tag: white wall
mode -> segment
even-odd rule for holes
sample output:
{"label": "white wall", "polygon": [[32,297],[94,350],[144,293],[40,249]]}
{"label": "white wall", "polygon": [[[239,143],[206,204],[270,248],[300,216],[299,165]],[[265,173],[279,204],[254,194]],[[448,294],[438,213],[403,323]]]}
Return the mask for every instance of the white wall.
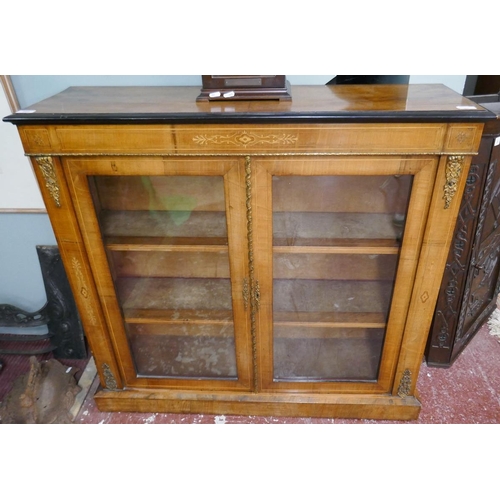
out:
{"label": "white wall", "polygon": [[[16,211],[25,210],[46,210],[29,160],[25,156],[17,129],[10,123],[0,121],[0,211],[12,210]],[[0,85],[0,120],[11,113],[7,98]]]}
{"label": "white wall", "polygon": [[46,295],[36,248],[37,245],[55,245],[56,241],[47,214],[43,213],[0,213],[0,304],[7,303],[26,310],[35,311],[42,307],[46,301]]}
{"label": "white wall", "polygon": [[453,90],[461,94],[463,93],[466,77],[466,75],[410,75],[409,84],[434,83],[441,83],[447,86]]}

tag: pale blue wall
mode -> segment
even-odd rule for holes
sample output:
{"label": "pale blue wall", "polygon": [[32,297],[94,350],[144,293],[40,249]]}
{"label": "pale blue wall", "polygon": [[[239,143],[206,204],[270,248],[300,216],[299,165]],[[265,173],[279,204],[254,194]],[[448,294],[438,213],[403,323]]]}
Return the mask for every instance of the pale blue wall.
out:
{"label": "pale blue wall", "polygon": [[58,93],[71,86],[163,86],[188,85],[201,86],[201,76],[197,75],[191,76],[187,75],[171,76],[112,76],[98,75],[94,76],[90,75],[25,75],[19,76],[13,75],[11,78],[21,107],[26,107]]}
{"label": "pale blue wall", "polygon": [[26,310],[33,311],[40,309],[45,303],[46,297],[36,249],[36,245],[55,245],[56,241],[47,214],[41,213],[0,213],[0,304],[7,303]]}

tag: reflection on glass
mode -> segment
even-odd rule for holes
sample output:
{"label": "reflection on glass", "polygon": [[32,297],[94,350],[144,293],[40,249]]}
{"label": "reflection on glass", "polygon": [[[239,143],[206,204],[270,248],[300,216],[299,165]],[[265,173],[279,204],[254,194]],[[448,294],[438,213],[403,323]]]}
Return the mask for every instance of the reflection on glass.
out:
{"label": "reflection on glass", "polygon": [[230,275],[223,181],[222,177],[183,176],[99,176],[92,179],[91,188],[119,304],[122,311],[126,331],[138,375],[143,376],[183,378],[237,378]]}
{"label": "reflection on glass", "polygon": [[274,334],[273,355],[274,379],[286,381],[373,381],[377,378],[394,283],[400,246],[403,234],[412,181],[411,176],[273,176],[273,310]]}

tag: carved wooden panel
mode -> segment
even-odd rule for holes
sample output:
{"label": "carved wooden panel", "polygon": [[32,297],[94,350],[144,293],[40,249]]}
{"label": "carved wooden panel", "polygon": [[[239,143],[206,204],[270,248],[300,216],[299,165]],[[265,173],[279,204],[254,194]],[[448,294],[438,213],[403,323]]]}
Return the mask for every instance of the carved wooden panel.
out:
{"label": "carved wooden panel", "polygon": [[451,246],[432,325],[430,331],[426,353],[428,364],[438,366],[450,366],[494,309],[499,291],[498,282],[500,270],[500,172],[499,164],[500,146],[494,146],[495,136],[485,135],[481,142],[479,154],[471,165]]}
{"label": "carved wooden panel", "polygon": [[465,315],[461,319],[464,325],[457,333],[457,341],[464,342],[468,336],[468,332],[477,318],[496,296],[496,287],[499,273],[500,241],[499,219],[500,211],[500,172],[498,168],[498,159],[494,159],[490,165],[479,222],[481,234],[479,244],[471,262],[470,275],[466,292],[469,297]]}
{"label": "carved wooden panel", "polygon": [[453,343],[455,330],[457,326],[463,292],[467,275],[473,236],[476,226],[481,192],[486,168],[486,164],[473,163],[470,168],[466,186],[454,233],[453,241],[449,254],[439,296],[430,336],[431,348],[440,361],[445,361],[449,356],[449,351]]}

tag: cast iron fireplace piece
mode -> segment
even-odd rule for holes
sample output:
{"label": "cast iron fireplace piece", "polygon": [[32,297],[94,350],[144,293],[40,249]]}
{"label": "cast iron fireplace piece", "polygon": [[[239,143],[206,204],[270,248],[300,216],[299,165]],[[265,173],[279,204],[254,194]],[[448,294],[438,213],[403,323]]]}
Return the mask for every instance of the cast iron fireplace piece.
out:
{"label": "cast iron fireplace piece", "polygon": [[87,358],[87,352],[82,325],[57,246],[37,246],[36,248],[41,268],[42,276],[47,297],[47,302],[40,310],[33,312],[26,311],[9,304],[0,304],[0,327],[20,329],[47,325],[47,334],[0,333],[0,354],[34,355],[52,352],[55,358],[70,359],[83,359]]}

